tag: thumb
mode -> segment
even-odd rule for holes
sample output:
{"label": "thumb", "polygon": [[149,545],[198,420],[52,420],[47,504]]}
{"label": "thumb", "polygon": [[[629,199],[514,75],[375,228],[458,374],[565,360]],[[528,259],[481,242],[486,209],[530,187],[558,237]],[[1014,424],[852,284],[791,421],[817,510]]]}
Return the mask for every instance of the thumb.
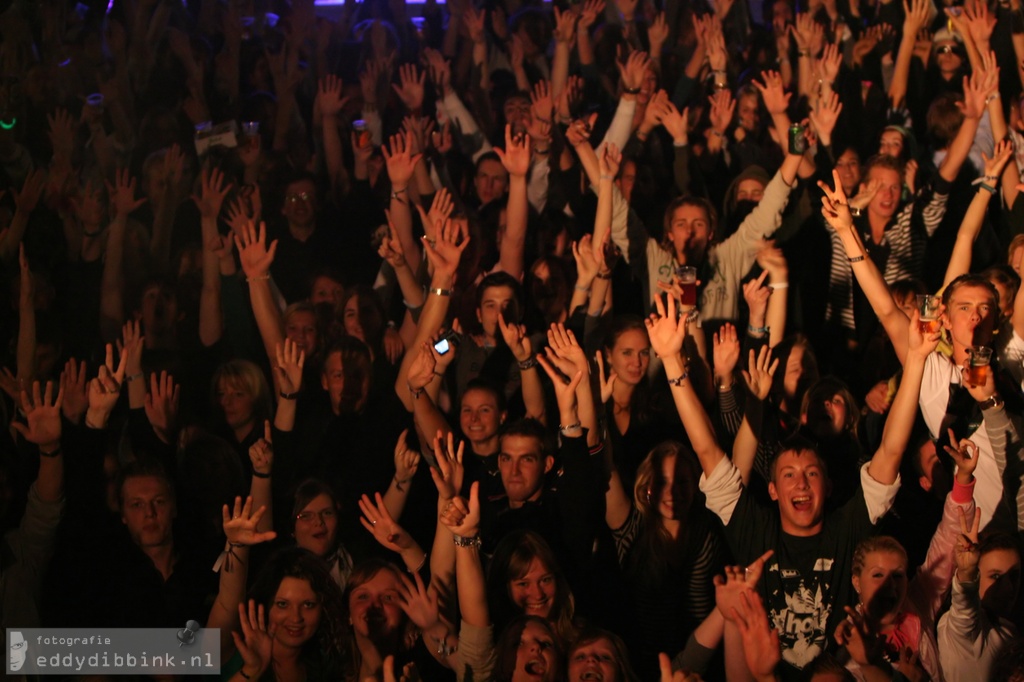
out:
{"label": "thumb", "polygon": [[479,512],[480,508],[479,495],[479,482],[474,482],[471,487],[469,497],[469,509],[471,514],[475,514]]}

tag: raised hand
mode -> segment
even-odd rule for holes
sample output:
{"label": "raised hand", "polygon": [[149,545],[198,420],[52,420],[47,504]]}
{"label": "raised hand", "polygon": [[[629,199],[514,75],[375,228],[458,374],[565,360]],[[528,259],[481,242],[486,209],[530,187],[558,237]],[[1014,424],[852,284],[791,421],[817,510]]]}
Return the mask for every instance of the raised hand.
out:
{"label": "raised hand", "polygon": [[554,106],[549,81],[545,80],[540,80],[534,86],[530,94],[531,104],[531,112],[534,119],[540,119],[550,123]]}
{"label": "raised hand", "polygon": [[763,326],[767,311],[768,301],[771,291],[768,287],[764,286],[764,282],[768,275],[768,271],[765,269],[757,279],[749,280],[743,284],[742,291],[744,298],[750,309],[750,321],[751,326]]}
{"label": "raised hand", "polygon": [[837,93],[833,91],[826,97],[819,98],[817,106],[810,111],[809,118],[820,140],[826,145],[831,144],[831,135],[834,130],[839,116],[842,110],[842,104]]}
{"label": "raised hand", "polygon": [[984,176],[987,181],[998,182],[1001,177],[1006,164],[1013,154],[1013,144],[1008,140],[1001,140],[995,147],[991,159],[982,152],[982,156],[984,163]]}
{"label": "raised hand", "polygon": [[582,7],[577,28],[584,29],[589,29],[596,22],[598,17],[604,12],[605,6],[605,0],[586,0]]}
{"label": "raised hand", "polygon": [[564,379],[545,355],[538,355],[537,360],[545,371],[554,386],[556,398],[560,412],[567,413],[575,409],[576,405],[576,389],[585,374],[582,370],[578,370],[573,374]]}
{"label": "raised hand", "polygon": [[618,378],[617,374],[612,368],[606,377],[605,372],[603,352],[599,350],[595,356],[595,361],[598,369],[597,373],[599,382],[600,396],[602,404],[606,403],[612,396],[614,389],[615,383]]}
{"label": "raised hand", "polygon": [[525,177],[529,170],[530,158],[530,147],[523,134],[513,135],[511,125],[507,123],[505,131],[505,149],[497,148],[493,149],[498,155],[502,163],[511,176]]}
{"label": "raised hand", "polygon": [[83,359],[79,365],[73,357],[67,361],[60,378],[62,390],[64,394],[62,402],[62,411],[66,419],[73,424],[79,424],[88,407],[86,363]]}
{"label": "raised hand", "polygon": [[266,511],[266,507],[262,506],[253,512],[253,498],[248,495],[243,503],[242,497],[236,497],[232,511],[226,503],[222,509],[222,519],[223,529],[229,543],[233,545],[251,546],[272,540],[276,537],[276,533],[272,531],[261,532],[257,530],[258,523]]}
{"label": "raised hand", "polygon": [[667,309],[660,296],[655,298],[656,314],[652,314],[645,322],[650,339],[652,350],[661,358],[671,357],[679,354],[683,346],[687,329],[687,320],[678,316],[674,297],[669,296]]}
{"label": "raised hand", "polygon": [[956,466],[956,480],[963,485],[970,484],[977,466],[980,452],[978,446],[972,441],[968,439],[957,439],[952,428],[948,428],[948,432],[950,445],[945,445],[944,449],[953,460]]}
{"label": "raised hand", "polygon": [[176,427],[180,396],[180,385],[175,384],[172,376],[163,370],[158,377],[155,372],[150,375],[151,387],[145,398],[144,407],[147,418],[158,437],[166,443],[171,443],[171,435]]}
{"label": "raised hand", "polygon": [[255,600],[249,599],[248,609],[244,603],[238,605],[242,633],[232,632],[231,634],[237,649],[244,662],[243,670],[250,671],[244,675],[257,680],[272,662],[274,638],[276,630],[276,626],[272,624],[268,627],[265,615],[265,607],[261,605],[257,606]]}
{"label": "raised hand", "polygon": [[[88,411],[86,417],[86,422],[95,426],[105,426],[106,421],[118,400],[125,375],[127,358],[125,354],[121,355],[119,363],[115,366],[113,358],[113,348],[112,344],[106,344],[106,352],[105,363],[100,366],[98,376],[90,382],[88,392]],[[101,420],[90,420],[90,414],[101,417]]]}
{"label": "raised hand", "polygon": [[774,675],[775,669],[781,659],[780,641],[778,632],[770,623],[761,598],[756,590],[747,590],[740,595],[739,606],[736,610],[736,624],[740,631],[744,645],[744,655],[748,668],[756,679],[775,679]]}
{"label": "raised hand", "polygon": [[60,386],[55,400],[53,396],[53,381],[46,382],[45,393],[41,393],[40,382],[36,381],[32,384],[31,397],[27,391],[21,391],[21,407],[25,414],[26,423],[22,424],[12,420],[11,425],[25,440],[38,446],[41,451],[49,453],[59,449],[62,430],[61,417],[61,407],[64,395],[64,387]]}
{"label": "raised hand", "polygon": [[963,508],[958,509],[961,529],[961,533],[957,540],[954,556],[957,568],[957,577],[960,582],[975,582],[978,578],[978,564],[980,560],[980,553],[978,547],[981,512],[980,508],[975,509],[973,520],[969,523]]}
{"label": "raised hand", "polygon": [[588,142],[598,115],[594,113],[588,117],[574,120],[569,126],[566,133],[569,142],[574,148]]}
{"label": "raised hand", "polygon": [[676,143],[682,143],[687,141],[689,132],[689,109],[685,108],[680,112],[671,101],[667,101],[665,107],[665,112],[662,117],[661,124],[670,135]]}
{"label": "raised hand", "polygon": [[624,63],[616,61],[620,74],[622,85],[625,90],[635,90],[641,87],[646,72],[650,64],[650,60],[647,52],[637,51],[633,51]]}
{"label": "raised hand", "polygon": [[450,431],[445,438],[443,433],[439,430],[433,440],[433,448],[435,456],[436,466],[430,469],[431,476],[438,491],[439,499],[446,502],[460,493],[462,487],[464,474],[463,459],[465,447],[465,442],[461,442],[456,449],[454,436]]}
{"label": "raised hand", "polygon": [[468,500],[458,497],[454,497],[450,500],[441,514],[439,520],[444,525],[454,534],[464,537],[474,537],[478,535],[480,521],[479,482],[474,482],[471,486]]}
{"label": "raised hand", "polygon": [[394,478],[401,491],[401,486],[408,484],[417,472],[421,457],[419,452],[410,449],[407,442],[408,429],[404,429],[400,435],[396,443],[394,454],[395,473]]}
{"label": "raised hand", "polygon": [[822,214],[830,226],[838,232],[853,229],[853,217],[837,170],[833,170],[834,190],[822,181],[818,183],[823,192],[822,203]]}
{"label": "raised hand", "polygon": [[[566,376],[571,376],[578,371],[582,371],[586,377],[590,375],[590,367],[585,352],[579,344],[572,331],[568,329],[561,323],[553,323],[547,333],[548,342],[547,351],[548,357]],[[562,363],[568,363],[565,370],[562,366]]]}
{"label": "raised hand", "polygon": [[761,401],[765,400],[770,392],[774,375],[779,365],[779,358],[772,360],[771,351],[765,344],[756,355],[753,349],[749,350],[748,370],[743,371],[744,379],[751,394]]}
{"label": "raised hand", "polygon": [[427,63],[431,78],[438,96],[442,98],[447,94],[450,88],[451,78],[451,68],[450,63],[438,50],[431,48],[426,48],[424,51],[424,57]]}
{"label": "raised hand", "polygon": [[119,169],[116,174],[114,184],[107,183],[108,192],[111,202],[115,219],[124,219],[147,201],[146,197],[135,200],[136,180],[127,169]]}
{"label": "raised hand", "polygon": [[47,119],[49,126],[49,137],[53,151],[54,157],[70,163],[74,151],[75,141],[75,125],[73,119],[66,109],[58,107],[53,115],[47,114]]}
{"label": "raised hand", "polygon": [[722,90],[709,97],[710,108],[709,119],[711,125],[711,129],[719,134],[724,135],[732,121],[736,106],[736,102],[728,90]]}
{"label": "raised hand", "polygon": [[669,29],[666,18],[665,12],[659,12],[652,23],[648,26],[648,37],[651,47],[651,54],[656,57],[660,55],[661,49],[666,42],[669,36]]}
{"label": "raised hand", "polygon": [[622,156],[621,152],[613,142],[606,142],[599,147],[597,154],[601,179],[614,179],[618,174],[622,160]]}
{"label": "raised hand", "polygon": [[415,543],[411,536],[394,520],[388,511],[380,493],[375,493],[373,501],[369,496],[364,494],[359,501],[359,507],[363,515],[360,520],[365,529],[371,533],[377,542],[382,546],[397,553],[412,547]]}
{"label": "raised hand", "polygon": [[46,172],[41,169],[36,169],[29,172],[24,181],[20,190],[11,187],[11,194],[18,212],[28,215],[34,211],[42,195],[46,185]]}
{"label": "raised hand", "polygon": [[792,93],[785,93],[781,76],[777,71],[765,71],[762,75],[763,83],[753,80],[752,82],[761,94],[764,104],[770,115],[775,116],[786,113]]}
{"label": "raised hand", "polygon": [[725,323],[713,336],[713,361],[714,373],[717,383],[724,386],[732,386],[733,373],[739,360],[740,352],[740,343],[735,326],[730,323]]}
{"label": "raised hand", "polygon": [[839,49],[839,45],[835,43],[828,43],[825,47],[821,57],[817,63],[817,68],[823,80],[830,84],[834,84],[837,78],[842,62],[842,54]]}
{"label": "raised hand", "polygon": [[401,600],[399,605],[413,623],[422,631],[427,630],[436,625],[439,619],[439,612],[437,591],[425,585],[419,574],[414,572],[412,579],[403,574],[401,578],[401,585],[399,589]]}
{"label": "raised hand", "polygon": [[417,111],[421,109],[424,97],[425,72],[420,72],[416,64],[404,64],[399,67],[399,84],[392,84],[392,88],[409,111]]}
{"label": "raised hand", "polygon": [[277,373],[281,392],[287,394],[296,394],[301,388],[305,357],[305,351],[299,349],[298,345],[286,338],[283,344],[276,344],[275,348],[276,362],[275,368]]}
{"label": "raised hand", "polygon": [[[919,322],[920,318],[920,312],[915,308],[912,312],[910,317],[909,334],[909,353],[918,355],[927,358],[936,348],[941,337],[941,329],[928,334],[923,334],[920,328]],[[940,317],[945,311],[945,306],[940,306],[938,313]]]}
{"label": "raised hand", "polygon": [[242,234],[233,236],[239,253],[239,258],[246,277],[251,280],[266,279],[275,256],[278,243],[277,240],[272,241],[268,249],[266,245],[266,224],[260,221],[258,233],[253,222],[249,221],[244,227]]}
{"label": "raised hand", "polygon": [[511,351],[517,362],[525,362],[531,358],[533,354],[532,343],[526,331],[525,325],[521,325],[514,323],[506,323],[503,313],[499,313],[498,319],[500,331],[505,342]]}
{"label": "raised hand", "polygon": [[422,159],[422,154],[413,154],[410,147],[411,143],[407,135],[398,134],[391,136],[388,148],[383,146],[382,150],[386,163],[389,178],[393,187],[403,188],[407,186],[413,174],[416,164]]}
{"label": "raised hand", "polygon": [[215,220],[219,215],[225,198],[233,187],[232,183],[227,182],[224,173],[218,168],[205,167],[202,172],[201,179],[201,190],[199,195],[192,194],[192,199],[203,218]]}
{"label": "raised hand", "polygon": [[840,645],[845,647],[851,658],[862,666],[868,666],[878,662],[881,652],[881,641],[875,629],[866,616],[860,613],[855,609],[848,606],[844,609],[848,615],[847,619],[841,622],[835,633],[835,639]]}
{"label": "raised hand", "polygon": [[555,25],[554,36],[556,42],[564,44],[571,44],[575,38],[575,31],[576,23],[579,18],[579,13],[571,6],[563,12],[555,5],[554,10]]}
{"label": "raised hand", "polygon": [[463,15],[463,21],[469,35],[471,41],[475,44],[485,43],[486,39],[485,25],[486,19],[486,10],[476,10],[470,6]]}
{"label": "raised hand", "polygon": [[[426,256],[435,274],[440,273],[447,278],[454,278],[461,257],[470,240],[468,235],[463,236],[460,229],[451,220],[447,220],[440,226],[435,226],[436,239],[433,244],[424,236],[423,240]],[[462,236],[461,242],[457,240]]]}
{"label": "raised hand", "polygon": [[344,108],[348,101],[348,98],[342,95],[343,89],[343,83],[341,78],[329,73],[326,77],[320,80],[316,101],[321,114],[326,120],[337,116]]}
{"label": "raised hand", "polygon": [[979,48],[983,48],[989,44],[993,32],[996,25],[996,16],[990,12],[987,3],[982,1],[966,2],[963,8],[963,16],[968,28],[971,37]]}
{"label": "raised hand", "polygon": [[248,452],[254,474],[258,474],[268,478],[272,472],[274,455],[272,441],[272,432],[271,425],[269,420],[264,420],[264,436],[251,445]]}

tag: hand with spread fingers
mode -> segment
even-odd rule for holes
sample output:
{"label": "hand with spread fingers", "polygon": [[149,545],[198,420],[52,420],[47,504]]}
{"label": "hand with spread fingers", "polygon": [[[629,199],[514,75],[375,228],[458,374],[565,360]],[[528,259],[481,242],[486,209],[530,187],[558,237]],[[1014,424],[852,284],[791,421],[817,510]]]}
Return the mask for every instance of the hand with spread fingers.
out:
{"label": "hand with spread fingers", "polygon": [[25,425],[15,421],[10,424],[25,440],[38,446],[41,453],[50,453],[59,450],[62,430],[61,407],[64,395],[63,385],[59,389],[55,399],[53,395],[54,383],[47,381],[44,393],[41,389],[40,381],[32,384],[31,396],[26,390],[21,393],[21,406],[25,413]]}

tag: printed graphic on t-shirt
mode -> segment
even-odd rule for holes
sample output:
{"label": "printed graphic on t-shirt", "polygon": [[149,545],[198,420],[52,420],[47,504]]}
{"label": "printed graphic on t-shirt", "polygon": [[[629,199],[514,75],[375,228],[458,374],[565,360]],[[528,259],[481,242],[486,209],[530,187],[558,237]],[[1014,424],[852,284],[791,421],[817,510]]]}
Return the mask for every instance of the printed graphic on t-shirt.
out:
{"label": "printed graphic on t-shirt", "polygon": [[796,569],[779,567],[778,563],[770,564],[767,575],[769,614],[780,634],[783,660],[800,670],[806,667],[826,649],[827,625],[832,606],[828,598],[833,559],[820,558],[815,561],[811,576],[804,576]]}

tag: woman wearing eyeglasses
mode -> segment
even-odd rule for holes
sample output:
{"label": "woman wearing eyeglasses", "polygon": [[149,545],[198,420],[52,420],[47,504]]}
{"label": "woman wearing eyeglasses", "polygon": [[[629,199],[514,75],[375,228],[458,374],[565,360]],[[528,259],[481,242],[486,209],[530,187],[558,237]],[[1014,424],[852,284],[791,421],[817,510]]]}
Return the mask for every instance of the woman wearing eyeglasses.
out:
{"label": "woman wearing eyeglasses", "polygon": [[352,557],[342,543],[338,529],[338,504],[333,491],[329,485],[317,479],[311,478],[300,483],[295,492],[292,517],[293,522],[292,535],[297,546],[310,551],[326,561],[331,575],[342,591],[346,589],[353,566]]}

